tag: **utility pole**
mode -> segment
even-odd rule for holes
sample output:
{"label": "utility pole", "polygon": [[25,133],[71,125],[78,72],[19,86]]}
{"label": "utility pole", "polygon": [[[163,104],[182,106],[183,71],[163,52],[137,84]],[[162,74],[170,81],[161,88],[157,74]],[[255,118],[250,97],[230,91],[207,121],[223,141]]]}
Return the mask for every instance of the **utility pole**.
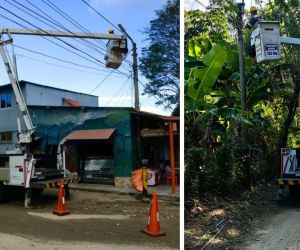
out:
{"label": "utility pole", "polygon": [[134,88],[135,102],[135,106],[134,104],[135,109],[140,110],[139,92],[138,83],[138,71],[137,54],[137,48],[136,44],[133,40],[128,34],[125,29],[121,24],[117,24],[120,29],[132,43],[132,47],[133,55],[132,53],[133,59],[133,78]]}
{"label": "utility pole", "polygon": [[240,82],[241,96],[241,106],[242,110],[246,110],[246,94],[245,75],[245,68],[244,49],[243,29],[243,23],[244,7],[245,5],[244,0],[240,0],[236,2],[238,10],[237,21],[238,39],[239,59]]}

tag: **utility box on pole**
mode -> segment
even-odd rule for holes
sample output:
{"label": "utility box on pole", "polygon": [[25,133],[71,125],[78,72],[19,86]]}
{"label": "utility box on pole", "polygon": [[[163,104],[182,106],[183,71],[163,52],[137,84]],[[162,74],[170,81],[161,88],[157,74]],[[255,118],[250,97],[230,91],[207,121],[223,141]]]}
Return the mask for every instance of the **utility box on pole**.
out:
{"label": "utility box on pole", "polygon": [[260,63],[266,61],[275,60],[279,60],[281,57],[281,46],[280,37],[279,22],[267,21],[261,21],[256,24],[256,25],[252,33],[254,37],[255,41],[256,59],[258,63]]}

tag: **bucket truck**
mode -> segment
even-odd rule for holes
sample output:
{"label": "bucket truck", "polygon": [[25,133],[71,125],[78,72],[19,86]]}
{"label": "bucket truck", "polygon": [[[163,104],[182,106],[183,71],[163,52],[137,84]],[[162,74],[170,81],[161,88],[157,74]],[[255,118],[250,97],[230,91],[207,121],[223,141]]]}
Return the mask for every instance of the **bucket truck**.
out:
{"label": "bucket truck", "polygon": [[[256,60],[258,63],[272,61],[281,59],[281,45],[284,44],[296,45],[300,45],[300,38],[295,38],[283,36],[280,36],[279,22],[273,21],[261,21],[257,23],[252,32],[252,36],[254,37],[255,41]],[[279,200],[283,199],[284,195],[285,188],[288,187],[291,194],[295,187],[300,186],[300,150],[291,148],[281,148],[281,159],[280,178],[276,179],[276,183],[278,187],[277,198]]]}
{"label": "bucket truck", "polygon": [[108,34],[73,32],[34,30],[12,29],[0,29],[0,53],[19,108],[26,129],[22,131],[20,116],[16,120],[18,129],[16,146],[14,150],[7,151],[5,155],[7,161],[5,165],[0,167],[0,200],[6,200],[9,194],[7,190],[13,187],[23,187],[25,191],[25,200],[24,204],[26,208],[30,207],[32,189],[42,189],[46,187],[57,185],[62,178],[66,184],[80,180],[76,176],[70,177],[67,172],[65,163],[64,140],[58,145],[57,160],[57,165],[50,170],[46,169],[41,166],[37,167],[37,160],[30,150],[30,144],[34,141],[35,129],[26,105],[18,80],[16,66],[11,64],[6,50],[6,46],[13,43],[12,35],[30,35],[41,36],[64,37],[100,39],[104,39],[108,40],[105,58],[106,62],[106,67],[116,69],[121,65],[123,56],[128,52],[126,38],[124,35]]}

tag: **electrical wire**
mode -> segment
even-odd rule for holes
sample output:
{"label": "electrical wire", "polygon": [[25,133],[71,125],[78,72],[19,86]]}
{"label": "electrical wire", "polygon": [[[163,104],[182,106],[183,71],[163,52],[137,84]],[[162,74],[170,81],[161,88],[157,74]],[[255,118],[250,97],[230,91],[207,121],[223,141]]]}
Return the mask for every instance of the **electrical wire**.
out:
{"label": "electrical wire", "polygon": [[201,5],[206,9],[208,8],[202,3],[198,0],[193,0],[195,1],[199,4]]}
{"label": "electrical wire", "polygon": [[[128,95],[129,93],[130,95],[130,90],[131,86],[130,82],[128,83],[126,87],[127,87],[124,92],[124,94],[120,99],[120,106],[123,106],[123,104],[126,99]],[[131,95],[130,96],[131,98]]]}
{"label": "electrical wire", "polygon": [[[98,60],[98,59],[82,50],[77,47],[76,47],[60,38],[61,37],[51,36],[58,40],[70,47],[74,49],[75,50],[79,51],[84,54],[93,59],[97,62],[103,64],[105,64],[104,63]],[[0,8],[8,12],[12,15],[20,19],[30,25],[41,31],[42,31],[47,34],[50,35],[46,30],[44,30],[32,23],[19,16],[7,9],[0,5]]]}
{"label": "electrical wire", "polygon": [[114,71],[115,70],[112,70],[98,85],[88,94],[91,94],[105,81]]}
{"label": "electrical wire", "polygon": [[[91,46],[88,42],[88,41],[77,36],[71,31],[64,26],[60,24],[56,21],[52,21],[54,20],[52,17],[52,20],[41,15],[33,10],[14,0],[11,0],[21,6],[23,7],[21,8],[12,3],[7,0],[5,0],[7,3],[13,6],[19,10],[26,13],[27,14],[45,24],[54,29],[58,31],[57,28],[52,25],[48,23],[49,22],[60,28],[67,31],[74,35],[75,38],[79,38],[81,40],[74,40],[100,53],[105,56],[105,55],[102,51],[98,50],[96,45],[92,44]],[[33,13],[38,16],[35,16],[31,14],[32,12]],[[30,13],[24,9],[26,9],[30,11],[31,13]],[[48,22],[44,21],[45,20],[49,21]],[[42,20],[43,18],[44,20]],[[81,41],[82,40],[84,41]]]}
{"label": "electrical wire", "polygon": [[[23,47],[16,44],[14,44],[14,46],[20,49],[36,54],[52,59],[62,62],[74,65],[79,67],[86,68],[94,70],[101,72],[110,72],[107,70],[102,70],[97,68],[84,65],[73,62],[67,60],[61,59],[57,57],[51,56],[41,52],[36,51],[26,48]],[[123,73],[121,74],[123,75],[128,76],[127,74]],[[116,72],[115,73],[119,74],[121,73]]]}
{"label": "electrical wire", "polygon": [[123,33],[120,29],[105,17],[105,16],[100,13],[93,7],[84,0],[81,1],[83,2],[96,13],[101,17],[115,28],[121,32],[122,33]]}
{"label": "electrical wire", "polygon": [[[71,23],[78,28],[85,32],[90,33],[88,34],[93,35],[91,32],[86,29],[72,18],[72,17],[65,12],[63,11],[56,5],[49,0],[42,0],[43,2],[57,13]],[[106,46],[102,41],[96,40],[102,43],[101,44],[105,46],[106,49]],[[125,62],[130,63],[130,61],[124,59]],[[122,66],[124,67],[123,63]],[[93,42],[92,44],[94,45]],[[27,1],[29,0],[25,0]],[[128,71],[128,68],[127,69]]]}
{"label": "electrical wire", "polygon": [[130,75],[124,82],[121,87],[117,90],[116,94],[104,105],[106,107],[110,104],[113,99],[117,97],[115,96],[119,96],[118,95],[122,90],[128,81],[131,77]]}
{"label": "electrical wire", "polygon": [[[49,62],[43,60],[30,57],[29,56],[17,53],[14,54],[20,57],[20,58],[24,58],[34,61],[40,62],[46,64],[51,65],[62,68],[75,71],[78,72],[78,71],[81,72],[97,75],[99,76],[99,73],[95,72],[88,71],[86,70],[82,70],[75,68],[65,66]],[[10,50],[9,53],[11,54]],[[120,77],[122,76],[117,76]]]}
{"label": "electrical wire", "polygon": [[[67,31],[74,35],[74,37],[79,39],[81,40],[75,40],[78,42],[92,49],[105,56],[107,56],[106,51],[106,46],[102,41],[96,40],[96,41],[101,42],[103,43],[99,43],[105,47],[105,49],[100,47],[85,39],[83,39],[75,35],[75,34],[46,13],[34,4],[27,0],[25,1],[27,2],[32,6],[40,11],[43,15],[41,15],[30,8],[29,8],[22,4],[14,0],[10,0],[12,1],[33,13],[38,16],[50,22],[58,27]],[[93,36],[93,34],[86,29],[66,13],[61,10],[60,8],[55,5],[49,0],[46,0],[51,4],[49,4],[43,0],[43,2],[61,16],[83,31]],[[33,16],[29,13],[21,8],[15,5],[7,0],[4,0],[8,3],[18,9],[24,12],[40,21],[54,29],[57,30],[57,29],[48,23],[35,16]],[[122,62],[121,67],[122,67],[127,70],[131,70],[132,69],[128,68],[129,65],[130,68],[130,61],[123,59],[123,64]],[[128,66],[127,67],[124,63],[125,62],[127,62]],[[129,54],[127,53],[126,57]],[[44,17],[47,16],[48,18]]]}
{"label": "electrical wire", "polygon": [[[68,43],[63,40],[59,38],[54,36],[54,38],[55,38],[74,49],[79,51],[84,54],[92,58],[99,63],[103,63],[94,57],[85,52],[69,43]],[[8,12],[12,15],[18,18],[36,28],[48,34],[50,34],[48,32],[38,27],[30,22],[29,22],[23,18],[16,15],[7,9],[2,6],[0,6],[0,8]],[[37,15],[59,27],[64,27],[62,28],[66,30],[66,28],[55,21],[54,22],[51,20],[46,18],[35,12],[23,5],[13,0],[16,3],[29,10]],[[91,93],[95,91],[114,71],[111,71],[91,92]],[[53,28],[55,28],[53,26],[40,19],[35,16],[32,16],[36,19]],[[31,14],[26,11],[21,9],[15,5],[5,0],[7,2],[25,13],[30,15]],[[98,14],[115,27],[112,23],[99,13],[96,11]],[[18,23],[8,18],[0,14],[2,17],[15,23]],[[66,48],[56,43],[53,44],[55,44],[65,49],[67,49]],[[129,78],[125,79],[127,80],[123,86],[125,85]],[[57,59],[61,61],[65,61],[66,60]],[[44,62],[44,63],[53,64],[48,62]],[[76,53],[75,54],[82,57],[81,55],[80,55]],[[26,27],[24,27],[28,30],[31,30]],[[30,59],[38,61],[36,60],[38,59],[33,59],[31,58]],[[127,75],[125,73],[121,72],[120,73]],[[94,8],[90,6],[91,8],[95,10]],[[47,40],[52,42],[51,40],[47,39]],[[125,94],[127,94],[128,90],[127,90]],[[62,66],[60,65],[55,65],[56,66]],[[68,31],[72,33],[71,31],[67,30]],[[30,2],[26,0],[26,1],[30,3]],[[49,0],[47,1],[51,3]],[[52,6],[47,5],[50,7]],[[83,57],[83,58],[88,59],[84,57]],[[23,57],[25,57],[24,54]],[[45,2],[44,0],[42,1]],[[84,2],[87,4],[85,1]]]}
{"label": "electrical wire", "polygon": [[[42,36],[40,36],[44,39],[72,53],[88,61],[97,65],[100,65],[96,62],[91,60],[90,59],[83,56],[57,43],[46,37]],[[33,30],[10,18],[1,14],[0,15],[1,17],[10,21],[32,32],[34,32],[34,30]],[[27,21],[22,18],[19,19],[24,20],[24,21],[30,24],[31,23]],[[119,70],[116,70],[120,73],[126,74],[125,73]],[[40,30],[46,33],[48,33],[47,32],[37,27]],[[99,61],[101,63],[99,64],[106,65],[103,62]],[[18,16],[12,13],[13,15],[19,18]],[[1,8],[6,9],[1,6],[0,7]],[[9,10],[7,11],[10,13],[11,13]],[[32,25],[34,26],[33,23]],[[57,38],[56,36],[55,38]],[[60,40],[62,40],[61,38]]]}
{"label": "electrical wire", "polygon": [[[75,20],[69,15],[65,12],[63,11],[56,5],[50,1],[48,0],[47,3],[44,0],[42,1],[61,16],[67,20],[82,31],[87,33],[91,35],[93,35],[90,31],[83,26]],[[106,44],[103,42],[98,40],[94,40],[105,48],[106,50]],[[36,8],[37,8],[41,11],[36,5],[32,4],[29,0],[24,0],[29,3]]]}

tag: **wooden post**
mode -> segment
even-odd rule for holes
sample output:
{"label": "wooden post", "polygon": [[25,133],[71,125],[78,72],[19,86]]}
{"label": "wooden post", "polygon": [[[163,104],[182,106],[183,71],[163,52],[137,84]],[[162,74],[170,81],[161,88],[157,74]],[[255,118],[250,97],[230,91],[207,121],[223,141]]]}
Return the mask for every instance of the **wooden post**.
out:
{"label": "wooden post", "polygon": [[175,180],[176,176],[175,175],[175,165],[174,148],[173,130],[173,124],[171,120],[168,121],[169,126],[169,130],[170,148],[170,165],[171,169],[172,187],[172,193],[175,193]]}

